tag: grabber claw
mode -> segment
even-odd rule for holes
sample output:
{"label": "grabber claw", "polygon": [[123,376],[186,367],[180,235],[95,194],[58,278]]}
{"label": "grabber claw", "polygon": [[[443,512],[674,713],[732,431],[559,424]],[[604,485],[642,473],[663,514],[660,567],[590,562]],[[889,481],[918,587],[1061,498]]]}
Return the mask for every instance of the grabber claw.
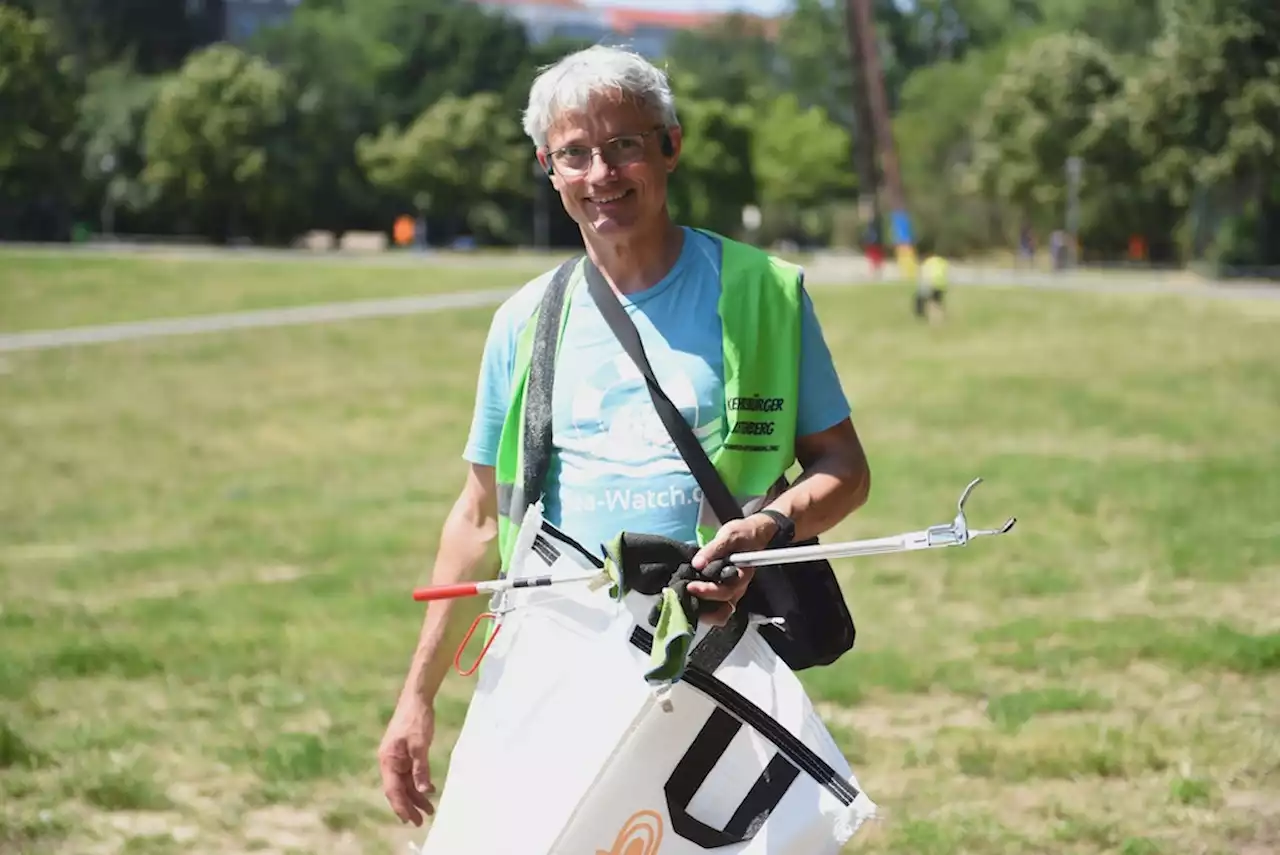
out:
{"label": "grabber claw", "polygon": [[984,536],[995,536],[1004,534],[1011,530],[1016,523],[1016,517],[1011,517],[998,529],[969,529],[964,507],[972,492],[983,479],[979,476],[969,483],[963,491],[957,503],[957,515],[950,525],[942,524],[929,527],[926,531],[929,546],[937,546],[966,545],[972,538]]}

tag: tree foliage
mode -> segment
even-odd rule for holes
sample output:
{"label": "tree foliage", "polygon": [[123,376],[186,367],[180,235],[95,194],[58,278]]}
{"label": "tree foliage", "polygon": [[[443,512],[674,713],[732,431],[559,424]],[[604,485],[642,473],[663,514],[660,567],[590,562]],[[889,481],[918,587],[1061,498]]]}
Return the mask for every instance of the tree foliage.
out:
{"label": "tree foliage", "polygon": [[269,232],[288,203],[289,147],[286,135],[293,100],[284,75],[261,60],[230,46],[218,45],[193,54],[180,71],[163,82],[147,121],[144,134],[147,163],[143,176],[148,183],[204,212],[213,235],[223,240],[232,235],[243,217]]}
{"label": "tree foliage", "polygon": [[[132,226],[283,243],[310,229],[389,228],[396,215],[421,209],[434,236],[466,233],[497,242],[526,241],[542,198],[519,120],[535,73],[581,43],[560,39],[533,44],[518,21],[468,0],[304,0],[285,25],[263,31],[239,50],[214,41],[224,0],[156,4],[135,0],[9,0],[0,14],[0,231],[7,237],[31,210],[93,221],[114,210]],[[1280,7],[1272,0],[924,0],[873,0],[876,37],[906,200],[920,241],[951,254],[1008,247],[1025,225],[1041,237],[1067,223],[1067,159],[1082,158],[1078,233],[1087,254],[1122,257],[1131,235],[1143,234],[1155,258],[1254,265],[1280,262]],[[844,0],[794,0],[782,20],[764,23],[742,14],[678,35],[663,63],[674,80],[686,148],[671,185],[671,208],[683,221],[739,234],[744,206],[759,205],[767,224],[755,237],[848,245],[863,229],[848,213],[878,175],[856,174],[870,129],[859,126]],[[576,229],[551,197],[551,233],[557,243],[577,241]]]}
{"label": "tree foliage", "polygon": [[499,201],[515,196],[527,196],[532,189],[532,150],[520,140],[520,130],[513,115],[503,109],[500,97],[493,93],[480,93],[465,97],[445,95],[429,107],[408,128],[385,127],[376,137],[366,136],[357,142],[358,159],[375,185],[398,194],[420,211],[441,218],[458,220],[485,236],[503,237],[510,226],[503,214]]}
{"label": "tree foliage", "polygon": [[72,133],[76,117],[76,87],[56,49],[49,25],[17,9],[0,6],[0,196],[39,195],[62,186],[72,159]]}

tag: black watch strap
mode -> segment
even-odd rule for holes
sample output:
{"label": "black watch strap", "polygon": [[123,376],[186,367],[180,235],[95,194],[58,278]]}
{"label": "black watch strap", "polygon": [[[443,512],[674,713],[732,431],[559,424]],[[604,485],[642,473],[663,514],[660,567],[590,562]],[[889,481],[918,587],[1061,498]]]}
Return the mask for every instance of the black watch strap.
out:
{"label": "black watch strap", "polygon": [[778,527],[778,531],[769,543],[769,548],[787,546],[794,540],[795,532],[795,522],[781,512],[771,509],[761,509],[755,513],[764,514],[774,520]]}

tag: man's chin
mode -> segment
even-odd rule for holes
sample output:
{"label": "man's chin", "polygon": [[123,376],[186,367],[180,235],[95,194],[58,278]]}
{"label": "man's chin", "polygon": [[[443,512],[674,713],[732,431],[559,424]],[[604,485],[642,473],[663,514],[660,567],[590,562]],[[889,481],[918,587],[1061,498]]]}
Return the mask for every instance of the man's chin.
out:
{"label": "man's chin", "polygon": [[592,229],[595,233],[605,236],[620,236],[635,230],[638,220],[634,217],[602,217],[595,218],[592,224]]}

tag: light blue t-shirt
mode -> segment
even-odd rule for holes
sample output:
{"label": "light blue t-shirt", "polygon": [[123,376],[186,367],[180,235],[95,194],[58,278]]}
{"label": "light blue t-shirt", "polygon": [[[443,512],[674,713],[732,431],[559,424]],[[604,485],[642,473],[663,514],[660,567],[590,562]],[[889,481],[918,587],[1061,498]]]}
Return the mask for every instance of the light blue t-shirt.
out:
{"label": "light blue t-shirt", "polygon": [[[655,410],[642,377],[613,334],[582,283],[572,292],[567,324],[558,357],[553,396],[553,451],[544,500],[544,516],[594,553],[623,530],[649,533],[694,542],[701,492]],[[720,291],[719,250],[712,238],[687,228],[682,253],[667,276],[645,291],[619,298],[637,328],[658,382],[689,422],[710,456],[723,443],[725,428],[722,334],[718,311]],[[496,466],[500,436],[510,398],[517,340],[552,278],[554,270],[526,284],[496,310],[483,352],[472,424],[463,458],[476,464]],[[831,428],[851,413],[809,296],[803,294],[802,346],[798,394],[798,434],[803,436]]]}

